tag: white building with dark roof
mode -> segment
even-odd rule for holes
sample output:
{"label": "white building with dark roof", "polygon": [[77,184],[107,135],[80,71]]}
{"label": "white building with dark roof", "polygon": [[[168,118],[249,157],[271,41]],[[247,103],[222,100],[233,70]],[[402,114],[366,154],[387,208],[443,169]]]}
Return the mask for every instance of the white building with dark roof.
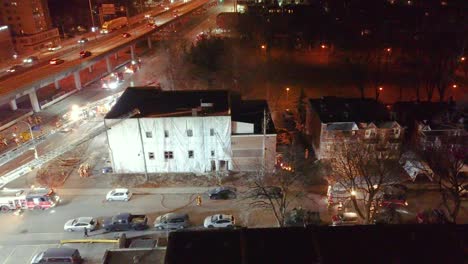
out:
{"label": "white building with dark roof", "polygon": [[[266,171],[273,171],[276,151],[276,133],[272,124],[267,125],[265,136],[262,127],[264,110],[269,115],[268,106],[265,101],[242,100],[237,96],[226,91],[217,90],[211,91],[160,91],[150,87],[129,87],[122,95],[117,103],[106,116],[105,121],[108,128],[108,139],[113,168],[116,173],[144,173],[185,172],[202,173],[216,171],[250,171],[257,170],[265,165]],[[138,114],[127,118],[123,117],[138,108]]]}

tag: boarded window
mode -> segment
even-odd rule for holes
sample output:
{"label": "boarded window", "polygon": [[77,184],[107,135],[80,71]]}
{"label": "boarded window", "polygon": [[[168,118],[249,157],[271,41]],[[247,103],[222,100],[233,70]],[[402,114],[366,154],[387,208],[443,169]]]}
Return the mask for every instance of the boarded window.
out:
{"label": "boarded window", "polygon": [[192,129],[188,129],[187,131],[187,135],[188,137],[192,137],[193,135],[193,130]]}
{"label": "boarded window", "polygon": [[214,136],[215,134],[215,132],[213,128],[211,128],[210,131],[210,136]]}
{"label": "boarded window", "polygon": [[146,132],[146,138],[152,138],[152,132]]}
{"label": "boarded window", "polygon": [[164,153],[164,157],[166,160],[169,159],[173,159],[173,152],[171,151],[165,151]]}
{"label": "boarded window", "polygon": [[193,150],[189,150],[188,153],[188,158],[194,158],[194,151]]}

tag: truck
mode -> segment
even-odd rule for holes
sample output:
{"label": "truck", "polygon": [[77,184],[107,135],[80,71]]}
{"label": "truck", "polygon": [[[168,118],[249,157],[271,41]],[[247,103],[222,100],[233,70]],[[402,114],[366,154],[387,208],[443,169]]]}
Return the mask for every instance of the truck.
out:
{"label": "truck", "polygon": [[9,189],[5,188],[0,190],[0,211],[5,213],[10,211],[27,209],[32,210],[43,210],[51,208],[58,204],[61,198],[51,189],[47,188],[16,189]]}
{"label": "truck", "polygon": [[114,30],[121,28],[128,25],[128,21],[127,17],[119,17],[105,22],[103,23],[102,28],[100,32],[102,34],[107,34],[113,31]]}
{"label": "truck", "polygon": [[144,215],[135,215],[128,213],[121,213],[112,217],[104,218],[102,225],[103,229],[107,232],[117,231],[138,230],[144,230],[149,227],[147,223],[149,219]]}

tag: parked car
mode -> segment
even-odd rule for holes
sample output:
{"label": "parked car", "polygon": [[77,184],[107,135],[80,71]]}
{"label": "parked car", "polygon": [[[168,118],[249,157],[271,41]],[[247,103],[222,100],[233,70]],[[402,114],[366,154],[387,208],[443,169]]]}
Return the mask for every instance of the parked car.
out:
{"label": "parked car", "polygon": [[72,219],[67,221],[64,226],[64,230],[69,232],[78,231],[83,231],[85,227],[89,231],[95,230],[96,229],[97,221],[95,218],[91,217],[80,217],[78,218]]}
{"label": "parked car", "polygon": [[102,223],[102,228],[107,232],[115,231],[138,230],[144,230],[148,228],[148,223],[147,225],[148,218],[144,215],[135,215],[128,213],[121,213],[112,217],[105,218]]}
{"label": "parked car", "polygon": [[52,46],[48,48],[48,51],[54,51],[58,50],[62,48],[62,46],[58,45],[54,45],[56,46]]}
{"label": "parked car", "polygon": [[23,66],[19,65],[15,65],[11,67],[6,71],[9,73],[13,73],[20,70],[24,68]]}
{"label": "parked car", "polygon": [[123,32],[122,37],[126,38],[130,38],[131,36],[131,34],[129,33],[124,33]]}
{"label": "parked car", "polygon": [[129,201],[132,196],[132,193],[126,188],[117,188],[108,192],[106,196],[106,200],[109,201]]}
{"label": "parked car", "polygon": [[357,213],[353,212],[344,212],[336,215],[332,216],[332,226],[340,226],[357,225],[358,223],[358,217]]}
{"label": "parked car", "polygon": [[209,216],[205,218],[204,223],[204,227],[207,228],[230,228],[234,227],[235,223],[235,219],[234,216],[225,214],[218,214],[210,216]]}
{"label": "parked car", "polygon": [[49,63],[49,64],[54,65],[58,65],[64,63],[64,60],[59,58],[54,58],[50,60]]}
{"label": "parked car", "polygon": [[224,199],[222,200],[230,199],[234,199],[237,197],[236,193],[236,189],[232,187],[219,187],[209,191],[208,194],[209,198],[213,200]]}
{"label": "parked car", "polygon": [[113,171],[112,167],[104,167],[103,169],[102,167],[102,172],[103,174],[112,173]]}
{"label": "parked car", "polygon": [[268,186],[263,189],[261,188],[257,188],[253,191],[251,196],[252,198],[261,199],[268,199],[269,197],[273,199],[282,198],[283,196],[283,194],[281,188],[276,186]]}
{"label": "parked car", "polygon": [[154,223],[154,227],[161,230],[166,229],[181,229],[185,228],[189,226],[189,218],[188,214],[182,213],[168,213],[161,216],[157,217]]}
{"label": "parked car", "polygon": [[80,58],[85,58],[90,56],[93,54],[89,51],[81,51],[79,55],[80,55]]}
{"label": "parked car", "polygon": [[65,263],[80,264],[84,262],[78,250],[73,248],[62,247],[60,248],[50,248],[45,251],[36,254],[32,259],[30,264],[48,264],[46,263],[54,264]]}
{"label": "parked car", "polygon": [[30,56],[28,57],[24,59],[23,58],[23,63],[26,64],[34,64],[38,62],[39,60],[37,56]]}
{"label": "parked car", "polygon": [[83,44],[89,41],[89,39],[84,37],[82,38],[77,41],[79,44]]}

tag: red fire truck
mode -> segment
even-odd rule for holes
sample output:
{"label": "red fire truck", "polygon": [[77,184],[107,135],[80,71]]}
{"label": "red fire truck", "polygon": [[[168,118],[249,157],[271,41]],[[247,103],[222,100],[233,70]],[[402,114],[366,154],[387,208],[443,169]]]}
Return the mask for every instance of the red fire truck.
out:
{"label": "red fire truck", "polygon": [[60,197],[51,189],[45,188],[33,188],[29,189],[6,189],[0,190],[0,212],[6,212],[19,209],[26,209],[35,210],[39,209],[44,210],[53,207],[60,201]]}

